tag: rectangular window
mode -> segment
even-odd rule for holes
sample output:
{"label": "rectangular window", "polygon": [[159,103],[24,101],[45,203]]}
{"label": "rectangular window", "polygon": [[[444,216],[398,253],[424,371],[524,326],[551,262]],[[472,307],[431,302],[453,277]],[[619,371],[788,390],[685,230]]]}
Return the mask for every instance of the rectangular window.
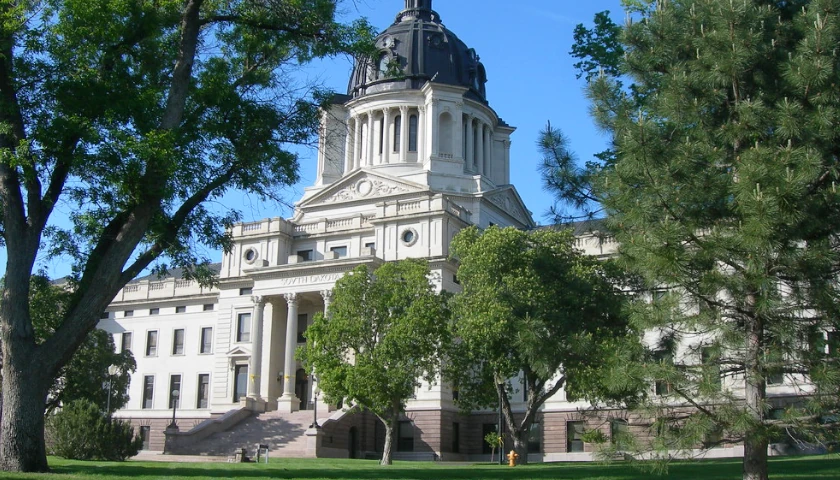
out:
{"label": "rectangular window", "polygon": [[716,350],[712,347],[703,347],[701,350],[701,358],[703,373],[703,381],[716,390],[720,390],[721,384],[721,369],[719,360],[720,360]]}
{"label": "rectangular window", "polygon": [[395,117],[394,123],[393,146],[393,150],[396,154],[400,151],[401,135],[402,119],[399,115]]}
{"label": "rectangular window", "polygon": [[332,247],[331,246],[330,251],[334,253],[337,258],[343,258],[347,256],[347,247],[345,246],[335,246],[337,247]]}
{"label": "rectangular window", "polygon": [[453,422],[452,427],[452,453],[459,453],[460,449],[460,426],[458,422]]}
{"label": "rectangular window", "polygon": [[252,293],[252,288],[250,287],[239,288],[239,295],[242,296],[251,295]]}
{"label": "rectangular window", "polygon": [[629,439],[629,429],[627,421],[623,419],[613,419],[610,424],[611,443],[621,449],[626,447],[626,443]]}
{"label": "rectangular window", "polygon": [[[482,436],[481,434],[482,452],[484,454],[490,454],[493,447],[485,441],[486,436],[491,433],[498,433],[497,424],[485,423],[487,424],[482,424]],[[499,445],[495,445],[497,451],[498,449]]]}
{"label": "rectangular window", "polygon": [[175,329],[173,333],[173,340],[172,355],[184,355],[184,343],[185,329]]}
{"label": "rectangular window", "polygon": [[[669,365],[673,364],[673,356],[666,350],[660,350],[653,352],[653,358],[656,362]],[[654,393],[657,395],[667,395],[671,393],[671,383],[665,380],[656,380],[654,386]]]}
{"label": "rectangular window", "polygon": [[409,118],[409,125],[408,152],[417,152],[418,134],[418,119],[417,115],[411,115]]}
{"label": "rectangular window", "polygon": [[150,316],[157,315],[159,314],[159,308],[150,308],[149,313]]}
{"label": "rectangular window", "polygon": [[367,242],[369,243],[365,243],[365,248],[368,248],[375,249],[375,242]]}
{"label": "rectangular window", "polygon": [[[170,375],[169,396],[169,408],[180,407],[180,400],[182,392],[181,389],[181,375]],[[177,394],[174,392],[178,392]]]}
{"label": "rectangular window", "polygon": [[540,453],[541,449],[541,425],[536,420],[531,424],[528,436],[528,443],[527,448],[528,453]]}
{"label": "rectangular window", "polygon": [[237,316],[236,342],[250,342],[251,322],[251,313],[242,313]]}
{"label": "rectangular window", "polygon": [[410,421],[400,421],[398,424],[398,432],[397,451],[402,452],[410,452],[414,451],[414,427]]}
{"label": "rectangular window", "polygon": [[158,332],[153,330],[147,332],[146,351],[146,356],[157,356],[157,338]]}
{"label": "rectangular window", "polygon": [[125,318],[129,317],[133,317],[134,313],[134,311],[132,310],[125,310],[123,313]]}
{"label": "rectangular window", "polygon": [[175,312],[178,313],[185,313],[186,311],[186,306],[176,306]]}
{"label": "rectangular window", "polygon": [[147,426],[140,426],[139,434],[142,442],[142,450],[150,450],[150,426],[146,425]]}
{"label": "rectangular window", "polygon": [[829,331],[827,334],[827,339],[828,355],[833,356],[837,356],[840,351],[840,336],[837,331]]}
{"label": "rectangular window", "polygon": [[580,421],[567,421],[567,452],[584,452],[584,447],[583,437],[584,431],[584,422]]}
{"label": "rectangular window", "polygon": [[233,402],[238,403],[242,397],[247,396],[248,370],[247,365],[236,365],[234,369],[234,389]]}
{"label": "rectangular window", "polygon": [[110,317],[110,316],[109,312],[104,312],[100,315],[100,319],[109,319]]}
{"label": "rectangular window", "polygon": [[299,258],[301,262],[310,261],[314,260],[313,259],[313,250],[309,249],[310,250],[300,250],[296,252],[296,253]]}
{"label": "rectangular window", "polygon": [[121,340],[121,352],[130,352],[132,349],[132,332],[123,332]]}
{"label": "rectangular window", "polygon": [[196,407],[200,409],[208,408],[209,402],[209,374],[199,374],[198,379],[197,402]]}
{"label": "rectangular window", "polygon": [[200,353],[205,354],[212,353],[212,327],[203,327],[201,330],[201,336]]}
{"label": "rectangular window", "polygon": [[151,409],[153,406],[154,380],[154,376],[148,375],[144,377],[143,390],[142,409]]}
{"label": "rectangular window", "polygon": [[215,307],[215,304],[204,304],[203,307],[203,311],[213,311]]}
{"label": "rectangular window", "polygon": [[305,333],[308,326],[308,314],[299,314],[297,321],[297,343],[304,343],[306,340]]}

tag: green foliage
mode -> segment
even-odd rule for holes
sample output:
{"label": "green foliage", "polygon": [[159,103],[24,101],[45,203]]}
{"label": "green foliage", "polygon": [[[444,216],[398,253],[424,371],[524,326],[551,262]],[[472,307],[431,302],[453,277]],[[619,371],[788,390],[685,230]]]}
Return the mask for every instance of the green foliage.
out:
{"label": "green foliage", "polygon": [[397,417],[404,409],[405,403],[421,385],[421,379],[433,385],[440,370],[441,346],[447,343],[446,326],[449,317],[444,295],[438,294],[429,279],[430,275],[427,262],[419,260],[405,260],[393,263],[385,263],[371,273],[366,266],[360,266],[337,281],[327,317],[318,314],[307,331],[306,345],[299,350],[298,356],[307,368],[315,370],[327,402],[334,403],[354,404],[373,412],[386,426],[386,435],[391,435]]}
{"label": "green foliage", "polygon": [[69,459],[88,460],[123,461],[137,454],[142,446],[142,440],[135,436],[130,423],[112,419],[101,411],[97,405],[87,400],[76,400],[67,404],[61,411],[49,417],[47,424],[48,447],[51,454]]}
{"label": "green foliage", "polygon": [[603,11],[595,14],[593,29],[588,29],[582,24],[578,24],[573,31],[574,42],[570,55],[580,60],[572,66],[578,70],[577,79],[583,77],[589,82],[598,75],[619,76],[621,60],[624,54],[624,47],[618,38],[622,29],[609,18],[609,11]]}
{"label": "green foliage", "polygon": [[[820,420],[839,413],[840,364],[825,339],[840,326],[837,274],[840,259],[836,238],[840,209],[838,153],[840,102],[837,86],[840,70],[836,47],[840,39],[840,4],[837,0],[728,2],[675,0],[667,2],[627,1],[630,21],[619,36],[626,52],[619,70],[644,96],[623,92],[616,78],[595,78],[589,90],[596,122],[612,135],[614,158],[584,180],[608,216],[608,227],[621,245],[619,262],[644,280],[647,290],[629,310],[632,324],[658,334],[649,347],[659,354],[646,357],[641,369],[663,394],[643,406],[654,421],[657,448],[682,449],[745,440],[750,451],[763,452],[768,441],[786,438],[827,443],[836,433],[833,426]],[[771,397],[787,389],[802,395],[781,418],[771,418]],[[745,463],[758,478],[767,461],[758,454]],[[674,407],[676,401],[695,406],[691,416]],[[767,386],[783,379],[785,387]],[[674,293],[661,296],[662,288]]]}
{"label": "green foliage", "polygon": [[[508,426],[518,441],[522,443],[539,406],[563,386],[569,398],[600,398],[599,382],[608,374],[600,367],[608,363],[621,344],[638,344],[637,335],[630,329],[622,311],[623,295],[608,279],[611,270],[597,260],[583,255],[574,248],[574,237],[571,231],[545,229],[529,232],[508,228],[491,227],[482,232],[475,226],[460,232],[452,242],[452,254],[461,263],[457,274],[464,290],[453,298],[452,336],[459,340],[452,344],[446,371],[447,377],[458,386],[460,406],[467,410],[497,405],[499,389],[504,389],[503,408]],[[506,384],[506,379],[520,376],[527,393],[527,411],[521,423],[515,425],[507,396],[512,387]]]}
{"label": "green foliage", "polygon": [[[129,400],[128,389],[130,382],[130,374],[136,370],[136,363],[131,351],[116,353],[112,335],[102,330],[96,329],[89,333],[68,363],[60,369],[50,390],[46,407],[48,413],[75,400],[87,399],[97,405],[103,413],[109,406],[112,411],[122,408]],[[32,277],[30,291],[30,311],[37,341],[42,342],[54,332],[66,310],[71,293],[61,286],[54,284],[45,276],[37,275]],[[117,367],[118,373],[110,377],[108,370],[111,365]],[[109,396],[108,382],[110,382],[110,402]]]}

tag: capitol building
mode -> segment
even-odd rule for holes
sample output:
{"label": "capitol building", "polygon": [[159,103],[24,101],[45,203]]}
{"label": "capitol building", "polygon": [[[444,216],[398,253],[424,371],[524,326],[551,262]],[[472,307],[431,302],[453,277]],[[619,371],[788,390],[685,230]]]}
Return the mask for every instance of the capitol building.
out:
{"label": "capitol building", "polygon": [[[293,216],[234,225],[232,232],[233,247],[218,266],[218,285],[208,289],[178,276],[140,278],[126,285],[113,300],[99,326],[113,335],[118,350],[131,350],[138,364],[129,387],[130,402],[114,416],[131,422],[143,438],[145,450],[229,456],[235,448],[267,444],[273,456],[376,458],[383,450],[384,428],[373,415],[320,401],[316,377],[301,368],[294,355],[316,313],[328,311],[333,287],[342,275],[362,264],[372,269],[385,262],[411,258],[427,259],[439,290],[458,291],[457,266],[448,259],[450,241],[464,227],[511,226],[525,230],[537,226],[510,179],[510,138],[516,128],[504,122],[486,94],[487,70],[476,51],[445,27],[431,0],[407,0],[393,23],[376,38],[377,58],[356,61],[346,95],[337,95],[321,117],[316,180],[296,203]],[[482,437],[496,428],[496,411],[460,412],[446,383],[422,386],[409,402],[397,431],[395,459],[486,460],[489,449]],[[562,390],[541,407],[528,441],[531,461],[591,459],[591,447],[579,438],[585,427],[609,430],[608,423],[589,424],[579,411],[587,405],[567,402]],[[594,235],[581,235],[578,248],[593,255],[610,255],[616,246]],[[512,400],[515,411],[525,411],[521,390]]]}

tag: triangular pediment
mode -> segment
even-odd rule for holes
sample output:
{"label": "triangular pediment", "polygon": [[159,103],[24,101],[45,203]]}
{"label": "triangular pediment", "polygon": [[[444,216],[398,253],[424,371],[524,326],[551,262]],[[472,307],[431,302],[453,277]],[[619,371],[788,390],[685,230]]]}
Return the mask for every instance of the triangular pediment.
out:
{"label": "triangular pediment", "polygon": [[302,201],[298,204],[298,208],[309,207],[317,205],[327,205],[361,201],[366,201],[410,193],[428,191],[428,187],[419,184],[365,169],[359,169],[309,198]]}
{"label": "triangular pediment", "polygon": [[525,226],[532,227],[536,225],[531,216],[531,212],[525,207],[524,203],[513,186],[505,186],[498,189],[485,193],[483,198],[501,210],[520,222]]}
{"label": "triangular pediment", "polygon": [[226,357],[241,357],[245,356],[250,357],[251,351],[239,346],[237,346],[232,349],[226,353]]}

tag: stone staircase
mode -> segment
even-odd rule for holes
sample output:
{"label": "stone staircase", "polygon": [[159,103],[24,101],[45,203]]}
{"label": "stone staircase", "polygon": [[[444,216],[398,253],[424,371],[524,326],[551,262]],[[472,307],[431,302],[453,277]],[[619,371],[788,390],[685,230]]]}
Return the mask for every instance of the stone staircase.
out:
{"label": "stone staircase", "polygon": [[178,455],[187,455],[226,456],[233,455],[235,450],[245,447],[247,456],[254,456],[257,444],[268,444],[271,458],[284,457],[306,457],[306,437],[304,433],[312,422],[313,414],[311,410],[306,410],[290,413],[268,412],[249,417],[226,431],[218,432],[192,445],[179,447]]}

